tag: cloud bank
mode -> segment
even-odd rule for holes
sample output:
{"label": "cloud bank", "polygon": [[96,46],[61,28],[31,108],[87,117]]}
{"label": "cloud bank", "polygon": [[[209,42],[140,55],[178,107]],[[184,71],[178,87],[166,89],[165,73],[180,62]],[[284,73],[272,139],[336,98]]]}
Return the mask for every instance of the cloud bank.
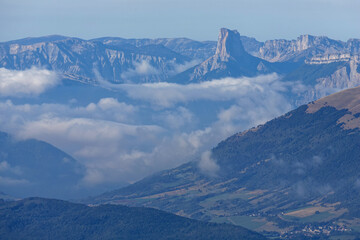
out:
{"label": "cloud bank", "polygon": [[192,160],[199,160],[199,167],[207,174],[215,176],[218,167],[208,151],[219,142],[235,133],[263,123],[290,110],[292,106],[283,95],[294,87],[282,82],[279,76],[272,74],[253,78],[228,78],[195,84],[183,85],[166,83],[109,85],[106,86],[117,90],[122,99],[105,97],[80,106],[75,99],[68,104],[51,104],[47,103],[35,104],[17,104],[10,100],[0,101],[0,114],[4,117],[0,119],[1,130],[14,134],[19,138],[34,138],[46,141],[70,154],[86,167],[86,176],[79,185],[90,187],[105,184],[112,184],[113,188],[123,182],[133,182],[160,170],[171,168]]}
{"label": "cloud bank", "polygon": [[20,71],[16,70],[9,70],[4,68],[0,68],[0,96],[36,96],[42,93],[48,89],[53,87],[57,85],[60,81],[55,72],[43,69],[32,68],[27,70]]}
{"label": "cloud bank", "polygon": [[264,75],[253,78],[225,78],[223,79],[185,85],[164,82],[147,84],[128,84],[116,85],[112,84],[106,85],[110,87],[124,90],[130,98],[142,100],[152,103],[154,105],[167,108],[172,107],[178,103],[187,103],[192,101],[201,100],[223,101],[232,100],[241,100],[249,98],[253,101],[261,101],[265,98],[278,95],[279,93],[287,91],[288,83],[286,83],[279,81],[280,77],[276,74],[271,74],[269,75]]}

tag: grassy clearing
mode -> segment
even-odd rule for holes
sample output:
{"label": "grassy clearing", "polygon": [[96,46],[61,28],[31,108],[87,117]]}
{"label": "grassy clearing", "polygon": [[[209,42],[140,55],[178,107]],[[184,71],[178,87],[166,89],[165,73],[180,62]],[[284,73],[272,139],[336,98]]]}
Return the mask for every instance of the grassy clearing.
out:
{"label": "grassy clearing", "polygon": [[206,208],[209,207],[213,206],[217,201],[226,200],[240,199],[244,200],[248,200],[249,198],[249,196],[245,193],[225,193],[223,194],[208,198],[201,202],[200,202],[199,206],[200,205]]}

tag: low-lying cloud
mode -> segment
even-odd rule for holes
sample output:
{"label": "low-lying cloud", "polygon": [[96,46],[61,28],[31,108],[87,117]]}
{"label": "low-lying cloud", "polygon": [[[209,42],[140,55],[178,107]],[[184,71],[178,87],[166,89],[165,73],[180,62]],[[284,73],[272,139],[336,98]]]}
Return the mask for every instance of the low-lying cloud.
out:
{"label": "low-lying cloud", "polygon": [[108,85],[108,86],[124,90],[130,98],[142,100],[149,102],[156,106],[165,107],[172,107],[179,103],[186,103],[199,100],[224,101],[230,100],[255,101],[261,102],[265,99],[272,97],[280,98],[281,97],[280,93],[285,92],[291,87],[288,83],[282,82],[280,81],[280,77],[275,73],[273,74],[260,76],[252,78],[225,78],[223,79],[185,85],[164,82],[147,84],[138,84]]}
{"label": "low-lying cloud", "polygon": [[27,70],[19,71],[21,70],[9,70],[4,68],[0,68],[0,96],[11,96],[15,97],[30,96],[36,96],[42,93],[48,89],[53,87],[57,85],[60,81],[55,72],[43,69],[32,68]]}
{"label": "low-lying cloud", "polygon": [[294,86],[282,82],[279,76],[274,74],[252,78],[229,78],[194,84],[184,85],[165,83],[141,84],[105,85],[121,92],[122,100],[106,97],[80,106],[75,99],[69,104],[16,104],[9,100],[0,102],[1,130],[12,133],[19,138],[34,138],[46,141],[70,154],[86,167],[86,175],[80,184],[84,186],[94,186],[110,183],[114,185],[124,182],[133,182],[160,170],[171,168],[192,160],[200,160],[199,167],[209,175],[215,176],[218,168],[216,164],[212,159],[209,150],[219,142],[235,133],[263,123],[290,110],[292,106],[283,95]]}
{"label": "low-lying cloud", "polygon": [[150,64],[150,62],[144,60],[142,61],[133,63],[134,67],[135,68],[130,68],[130,69],[126,71],[121,74],[121,78],[126,80],[127,81],[131,82],[132,79],[140,77],[145,77],[151,75],[156,75],[160,74],[160,71]]}

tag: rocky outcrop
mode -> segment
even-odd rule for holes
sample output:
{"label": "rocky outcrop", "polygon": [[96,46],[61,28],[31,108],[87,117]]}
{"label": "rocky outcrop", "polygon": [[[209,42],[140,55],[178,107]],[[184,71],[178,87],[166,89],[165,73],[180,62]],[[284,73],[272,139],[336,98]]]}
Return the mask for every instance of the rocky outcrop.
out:
{"label": "rocky outcrop", "polygon": [[349,53],[344,53],[346,54],[337,54],[325,55],[313,57],[310,59],[305,61],[306,64],[327,64],[337,62],[349,62],[351,61],[356,62],[360,62],[360,55],[353,55]]}
{"label": "rocky outcrop", "polygon": [[303,61],[307,58],[317,55],[328,54],[342,52],[345,46],[345,43],[338,41],[333,40],[326,37],[320,37],[308,35],[303,35],[294,40],[272,40],[266,41],[257,53],[253,53],[254,55],[271,62],[299,61]]}
{"label": "rocky outcrop", "polygon": [[[324,36],[302,35],[295,40],[286,40],[282,39],[274,40],[269,40],[264,43],[257,43],[256,48],[253,47],[249,53],[270,62],[284,62],[288,61],[299,62],[310,59],[317,56],[331,55],[338,54],[358,54],[360,51],[360,40],[356,39],[351,39],[346,42],[334,40]],[[256,42],[252,41],[253,45]]]}
{"label": "rocky outcrop", "polygon": [[[301,94],[301,100],[296,105],[300,105],[326,96],[344,89],[352,88],[360,86],[360,63],[358,58],[351,58],[350,60],[339,66],[337,70],[327,75],[322,77],[316,78],[314,84],[307,85],[307,90]],[[320,68],[321,70],[321,66],[327,65],[330,63],[325,63],[321,64],[312,64]]]}
{"label": "rocky outcrop", "polygon": [[226,77],[254,76],[259,74],[263,74],[273,72],[272,65],[261,59],[255,57],[246,52],[242,44],[240,34],[235,30],[230,30],[223,27],[220,31],[216,50],[214,55],[187,72],[185,76],[183,75],[178,78],[183,78],[185,82],[197,82]]}

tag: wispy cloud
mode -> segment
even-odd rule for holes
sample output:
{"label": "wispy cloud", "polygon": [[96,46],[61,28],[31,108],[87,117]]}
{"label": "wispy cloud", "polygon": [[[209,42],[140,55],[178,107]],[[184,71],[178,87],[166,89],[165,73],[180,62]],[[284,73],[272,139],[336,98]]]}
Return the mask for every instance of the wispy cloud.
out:
{"label": "wispy cloud", "polygon": [[135,68],[130,68],[130,69],[126,71],[121,74],[121,78],[125,80],[127,82],[131,82],[132,79],[140,77],[144,77],[152,75],[157,75],[161,72],[153,66],[151,64],[149,61],[144,60],[142,61],[133,63],[134,67]]}
{"label": "wispy cloud", "polygon": [[201,171],[206,174],[212,176],[216,176],[216,175],[220,168],[217,164],[215,160],[211,157],[211,151],[205,151],[201,156],[201,158],[198,164],[200,171]]}

